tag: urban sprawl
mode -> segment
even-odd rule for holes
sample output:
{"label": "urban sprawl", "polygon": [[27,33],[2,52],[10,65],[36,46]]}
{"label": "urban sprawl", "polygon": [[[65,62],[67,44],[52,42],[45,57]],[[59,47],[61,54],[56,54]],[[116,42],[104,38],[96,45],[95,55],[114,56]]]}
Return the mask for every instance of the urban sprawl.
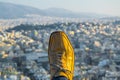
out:
{"label": "urban sprawl", "polygon": [[7,20],[0,19],[0,80],[50,80],[49,66],[48,59],[48,53],[47,53],[49,37],[52,32],[57,31],[64,31],[68,36],[74,48],[75,56],[75,63],[74,80],[120,80],[120,19],[118,18],[110,18],[90,19],[86,19],[64,18],[60,18],[44,17],[32,15],[33,16],[28,18],[14,19],[5,19]]}

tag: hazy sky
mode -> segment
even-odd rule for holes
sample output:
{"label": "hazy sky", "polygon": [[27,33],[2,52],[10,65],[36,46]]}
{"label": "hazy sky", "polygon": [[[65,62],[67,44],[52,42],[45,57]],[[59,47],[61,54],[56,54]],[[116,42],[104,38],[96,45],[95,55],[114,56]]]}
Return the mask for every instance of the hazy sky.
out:
{"label": "hazy sky", "polygon": [[62,8],[74,11],[75,12],[87,12],[98,13],[107,14],[111,15],[120,16],[120,0],[0,0],[2,2],[9,2],[19,4],[27,5],[35,7],[40,9],[53,8],[53,7],[58,8]]}

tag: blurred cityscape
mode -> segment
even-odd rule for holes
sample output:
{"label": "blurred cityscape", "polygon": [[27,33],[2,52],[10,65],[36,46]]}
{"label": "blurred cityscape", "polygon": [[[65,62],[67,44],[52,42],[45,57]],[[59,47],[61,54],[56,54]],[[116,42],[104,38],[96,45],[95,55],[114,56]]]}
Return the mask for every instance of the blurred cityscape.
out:
{"label": "blurred cityscape", "polygon": [[49,37],[52,32],[57,31],[64,31],[68,36],[74,48],[75,56],[75,63],[74,80],[120,80],[120,18],[110,18],[88,19],[66,18],[52,17],[44,16],[32,15],[33,17],[17,19],[0,19],[0,72],[0,80],[50,80],[48,57],[48,53],[47,53]]}

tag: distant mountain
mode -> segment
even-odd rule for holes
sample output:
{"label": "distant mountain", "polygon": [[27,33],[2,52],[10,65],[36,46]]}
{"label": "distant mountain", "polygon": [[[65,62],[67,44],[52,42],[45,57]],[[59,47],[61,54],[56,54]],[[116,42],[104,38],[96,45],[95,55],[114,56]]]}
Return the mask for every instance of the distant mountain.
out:
{"label": "distant mountain", "polygon": [[0,18],[14,18],[25,17],[25,15],[30,14],[37,14],[44,15],[45,13],[43,11],[36,8],[26,6],[9,3],[6,3],[0,2]]}
{"label": "distant mountain", "polygon": [[104,15],[92,13],[86,13],[84,12],[76,13],[69,10],[64,9],[60,8],[51,8],[44,10],[45,13],[50,16],[62,17],[66,17],[77,18],[98,18],[106,16]]}
{"label": "distant mountain", "polygon": [[59,8],[51,8],[43,10],[42,10],[28,6],[21,5],[9,3],[0,2],[0,20],[2,17],[2,19],[17,18],[21,18],[26,16],[24,15],[30,14],[34,14],[46,16],[62,17],[77,18],[98,18],[103,16],[105,15],[100,15],[92,13],[76,13],[65,9]]}

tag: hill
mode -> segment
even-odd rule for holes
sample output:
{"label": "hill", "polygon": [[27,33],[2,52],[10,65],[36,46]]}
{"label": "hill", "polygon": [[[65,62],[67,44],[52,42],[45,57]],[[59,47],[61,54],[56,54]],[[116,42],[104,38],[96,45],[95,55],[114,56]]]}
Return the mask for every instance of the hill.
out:
{"label": "hill", "polygon": [[44,15],[45,13],[43,11],[36,8],[31,7],[27,6],[14,4],[10,3],[6,3],[0,2],[0,18],[4,18],[2,19],[6,18],[4,19],[9,18],[18,18],[25,17],[25,15],[30,14],[37,14]]}
{"label": "hill", "polygon": [[76,13],[69,10],[64,9],[60,8],[51,8],[43,10],[28,6],[15,4],[9,3],[0,2],[0,19],[5,19],[16,18],[20,18],[27,17],[24,15],[31,14],[35,14],[45,16],[59,17],[63,17],[76,18],[98,18],[103,16],[104,15],[100,15],[92,13]]}

